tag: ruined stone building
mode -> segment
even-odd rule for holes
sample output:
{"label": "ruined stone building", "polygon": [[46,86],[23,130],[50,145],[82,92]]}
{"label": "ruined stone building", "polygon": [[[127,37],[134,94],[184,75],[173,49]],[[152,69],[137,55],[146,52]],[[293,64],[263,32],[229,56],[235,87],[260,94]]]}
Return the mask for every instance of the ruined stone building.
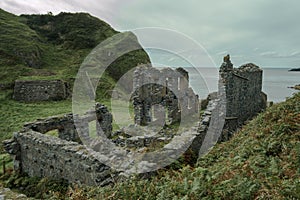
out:
{"label": "ruined stone building", "polygon": [[174,70],[170,68],[165,68],[161,70],[148,66],[144,66],[135,70],[133,83],[134,91],[133,101],[135,118],[135,123],[139,125],[146,125],[154,121],[163,122],[164,124],[176,122],[180,121],[181,117],[198,113],[199,109],[199,98],[189,86],[189,76],[187,71],[182,68],[178,68]]}
{"label": "ruined stone building", "polygon": [[219,77],[221,84],[219,84],[219,87],[225,87],[226,99],[226,123],[224,128],[224,132],[222,136],[222,140],[228,140],[231,134],[246,121],[254,117],[258,113],[262,111],[266,108],[267,102],[267,95],[262,92],[262,75],[263,71],[259,67],[254,64],[250,63],[243,65],[237,68],[233,68],[233,64],[231,63],[229,55],[224,58],[224,61],[220,68]]}
{"label": "ruined stone building", "polygon": [[[79,134],[79,132],[86,134],[87,139],[91,138],[89,130],[89,122],[97,120],[100,124],[102,131],[109,138],[112,130],[112,116],[108,111],[106,107],[100,104],[96,104],[94,111],[90,111],[80,117],[81,126],[75,127],[73,114],[69,114],[59,117],[52,117],[31,123],[25,124],[23,130],[13,134],[13,139],[4,142],[4,147],[8,153],[12,155],[14,160],[14,170],[20,173],[26,173],[30,176],[43,177],[50,177],[56,179],[63,179],[74,182],[90,185],[105,185],[111,182],[113,173],[110,167],[104,164],[99,159],[93,151],[86,148],[81,141],[85,139],[85,135]],[[58,130],[58,137],[47,135],[47,131]]]}
{"label": "ruined stone building", "polygon": [[[13,156],[15,170],[26,173],[31,176],[58,178],[63,178],[71,182],[102,186],[112,182],[114,178],[119,176],[120,172],[107,165],[107,161],[116,162],[122,165],[123,160],[116,156],[120,151],[114,153],[110,147],[104,155],[98,155],[96,151],[84,145],[95,137],[100,141],[98,147],[100,148],[111,141],[118,146],[124,147],[126,153],[140,150],[157,142],[163,142],[162,150],[174,155],[178,152],[179,144],[183,141],[187,141],[182,147],[184,151],[197,156],[206,153],[214,142],[227,140],[238,127],[266,108],[267,97],[262,91],[262,70],[254,64],[247,64],[234,69],[229,56],[227,56],[220,68],[219,91],[208,95],[208,105],[204,109],[198,124],[187,131],[172,136],[168,138],[159,134],[148,134],[143,133],[144,126],[136,125],[150,125],[157,122],[162,125],[179,121],[185,116],[198,114],[198,97],[189,86],[189,75],[182,67],[175,70],[168,68],[160,70],[146,66],[138,68],[135,72],[133,81],[134,89],[132,100],[134,107],[134,120],[136,124],[128,128],[128,132],[122,132],[112,133],[112,116],[104,105],[97,104],[94,109],[79,117],[71,114],[60,117],[53,117],[26,124],[22,130],[14,134],[13,138],[4,142],[4,146],[7,152]],[[128,167],[137,165],[147,173],[148,167],[160,167],[163,159],[171,159],[168,157],[152,158],[139,163],[131,163]],[[92,121],[97,121],[96,136],[91,135],[89,125]],[[56,129],[59,137],[55,137],[45,134],[47,132]],[[131,132],[140,132],[134,136]],[[124,163],[125,167],[130,163]],[[74,124],[74,120],[79,123]]]}

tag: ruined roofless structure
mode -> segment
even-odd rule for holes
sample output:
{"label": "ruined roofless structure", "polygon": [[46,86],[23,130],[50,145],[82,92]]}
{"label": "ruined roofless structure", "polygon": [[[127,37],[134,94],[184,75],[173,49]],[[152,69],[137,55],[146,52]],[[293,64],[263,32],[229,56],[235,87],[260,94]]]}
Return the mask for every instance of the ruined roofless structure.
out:
{"label": "ruined roofless structure", "polygon": [[226,101],[226,113],[225,124],[221,140],[228,140],[231,135],[235,132],[237,128],[241,126],[248,120],[254,117],[258,113],[266,109],[267,101],[267,95],[262,92],[262,77],[263,71],[259,67],[252,63],[245,64],[237,68],[233,68],[229,55],[224,57],[224,61],[220,67],[219,76],[219,80],[222,84],[219,83],[219,92],[221,89],[220,87],[225,87]]}
{"label": "ruined roofless structure", "polygon": [[[26,124],[22,130],[14,134],[13,139],[4,141],[4,148],[14,158],[14,168],[17,172],[26,173],[31,176],[58,178],[62,178],[72,182],[90,185],[102,186],[114,182],[118,177],[120,173],[104,163],[105,160],[115,161],[115,153],[110,151],[99,157],[94,151],[88,150],[86,146],[81,145],[82,136],[78,138],[78,131],[83,132],[89,139],[89,123],[97,120],[107,138],[111,138],[112,132],[112,116],[104,105],[96,104],[94,110],[88,112],[80,118],[82,126],[79,130],[75,128],[72,114],[59,117],[52,117],[32,123]],[[228,55],[220,67],[219,87],[218,92],[209,95],[208,104],[202,114],[198,125],[187,132],[174,136],[170,142],[161,148],[174,153],[178,150],[178,142],[187,139],[191,142],[187,152],[197,156],[200,155],[202,147],[206,145],[204,141],[206,137],[214,137],[216,130],[216,125],[220,124],[220,107],[226,107],[225,123],[220,128],[221,136],[215,139],[221,141],[228,140],[237,128],[266,108],[267,97],[262,91],[262,70],[256,65],[249,63],[238,68],[234,68]],[[188,87],[188,73],[182,69],[173,70],[169,68],[159,70],[145,66],[143,70],[137,70],[134,79],[134,85],[136,92],[133,98],[136,124],[153,124],[160,114],[165,122],[174,122],[185,114],[192,114],[198,110],[198,97]],[[152,138],[142,137],[131,137],[127,134],[128,138],[123,137],[125,145],[136,146],[138,150],[148,145],[151,141],[155,142],[163,139],[154,135]],[[58,137],[51,136],[44,133],[54,129],[58,129]],[[160,165],[161,161],[156,157],[150,165]],[[149,163],[143,162],[146,170]],[[182,101],[182,107],[177,104]],[[143,87],[143,83],[149,83]],[[156,104],[159,109],[155,109]]]}
{"label": "ruined roofless structure", "polygon": [[188,115],[199,113],[199,96],[194,93],[193,89],[189,87],[189,76],[187,71],[182,68],[178,68],[174,70],[170,68],[164,68],[161,70],[160,70],[147,65],[137,68],[134,72],[133,87],[134,91],[133,100],[135,118],[134,120],[137,125],[147,125],[150,123],[157,121],[166,124],[180,121],[181,117],[184,117]]}

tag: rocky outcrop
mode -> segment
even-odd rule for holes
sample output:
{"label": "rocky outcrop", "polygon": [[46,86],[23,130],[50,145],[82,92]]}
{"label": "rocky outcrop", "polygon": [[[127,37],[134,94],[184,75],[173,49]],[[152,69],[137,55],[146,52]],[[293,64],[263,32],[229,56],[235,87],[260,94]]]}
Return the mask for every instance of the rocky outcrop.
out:
{"label": "rocky outcrop", "polygon": [[288,70],[292,72],[297,71],[295,72],[300,71],[300,68],[295,68]]}
{"label": "rocky outcrop", "polygon": [[300,90],[300,84],[290,87],[287,88],[290,88],[297,90]]}

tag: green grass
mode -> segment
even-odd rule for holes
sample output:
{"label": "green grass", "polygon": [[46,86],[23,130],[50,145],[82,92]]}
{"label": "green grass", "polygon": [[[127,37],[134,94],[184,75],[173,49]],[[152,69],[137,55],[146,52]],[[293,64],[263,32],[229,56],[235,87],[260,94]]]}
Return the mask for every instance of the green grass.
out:
{"label": "green grass", "polygon": [[57,101],[48,102],[30,103],[23,103],[12,100],[9,97],[12,95],[12,91],[6,92],[1,91],[0,94],[0,141],[3,141],[4,139],[8,139],[12,137],[12,133],[20,130],[25,122],[31,122],[37,119],[45,118],[50,116],[63,114],[71,112],[71,100]]}
{"label": "green grass", "polygon": [[10,82],[14,80],[20,73],[25,73],[29,70],[26,66],[35,68],[42,64],[41,56],[42,52],[42,45],[41,38],[36,32],[31,29],[26,25],[20,22],[18,17],[4,11],[0,9],[0,48],[0,55],[1,72],[0,74],[1,82]]}
{"label": "green grass", "polygon": [[13,164],[11,156],[8,154],[0,154],[0,166],[1,164],[0,170],[0,174],[3,174],[3,163],[5,163],[5,169],[11,170],[13,168]]}
{"label": "green grass", "polygon": [[[128,126],[130,124],[134,124],[133,106],[127,102],[122,100],[114,100],[114,102],[112,106],[110,101],[105,104],[110,106],[109,109],[111,113],[112,113],[114,117],[113,122],[113,130],[119,130],[120,128]],[[113,107],[113,110],[110,108]]]}
{"label": "green grass", "polygon": [[[0,142],[6,139],[11,139],[13,132],[16,132],[20,130],[26,122],[32,122],[38,119],[42,119],[51,116],[60,115],[72,112],[72,100],[70,99],[62,101],[56,101],[40,102],[28,103],[18,102],[11,99],[12,91],[8,90],[9,91],[0,91]],[[119,122],[117,125],[115,119],[113,123],[114,130],[117,130],[121,127],[126,126],[133,122],[133,107],[128,105],[125,101],[117,100],[114,105],[114,109],[118,115]],[[107,106],[111,112],[111,103],[109,100],[102,98],[104,99],[95,99],[98,101]],[[130,114],[129,113],[130,118],[128,118],[128,110]]]}

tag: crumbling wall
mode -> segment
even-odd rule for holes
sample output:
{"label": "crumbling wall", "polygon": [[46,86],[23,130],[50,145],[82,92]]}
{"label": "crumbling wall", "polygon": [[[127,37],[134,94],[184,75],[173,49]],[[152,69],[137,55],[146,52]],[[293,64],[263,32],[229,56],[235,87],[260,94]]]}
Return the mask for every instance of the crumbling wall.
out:
{"label": "crumbling wall", "polygon": [[[101,136],[94,146],[101,149],[111,136],[112,126],[112,116],[108,111],[106,107],[97,103],[95,109],[75,119],[79,121],[81,125],[75,129],[74,120],[75,116],[71,114],[60,117],[54,117],[27,124],[21,132],[14,134],[14,139],[4,142],[4,146],[7,152],[14,156],[15,169],[21,172],[25,172],[32,176],[63,178],[73,182],[78,182],[89,185],[104,185],[112,181],[112,176],[119,176],[113,173],[111,169],[103,163],[107,160],[120,162],[124,160],[115,159],[115,154],[120,152],[111,152],[111,148],[103,148],[110,151],[99,157],[94,151],[78,143],[80,139],[85,139],[89,136],[89,122],[97,120],[99,125],[96,129],[99,136],[104,132],[106,138]],[[146,147],[152,147],[155,142],[163,144],[162,150],[167,152],[166,157],[149,157],[150,160],[146,160],[140,165],[148,172],[148,165],[160,166],[164,159],[177,158],[177,154],[183,152],[192,156],[195,163],[198,155],[203,155],[218,141],[227,140],[236,129],[266,107],[266,96],[262,91],[262,70],[254,64],[247,64],[235,69],[227,55],[220,69],[219,92],[210,94],[207,100],[207,105],[197,125],[191,124],[190,129],[171,135],[163,130],[154,135],[156,126],[149,126],[152,130],[147,134],[138,126],[133,125],[133,129],[114,135],[112,142],[118,146],[127,147],[127,151],[135,150],[139,151]],[[179,121],[180,117],[198,113],[198,97],[189,86],[188,72],[181,68],[174,70],[167,68],[159,70],[145,66],[136,70],[134,76],[134,89],[133,100],[135,116],[135,124],[146,125],[156,121],[165,123]],[[57,128],[60,136],[57,138],[41,134]],[[85,134],[79,136],[78,131]],[[136,134],[130,134],[130,130]]]}
{"label": "crumbling wall", "polygon": [[267,102],[267,96],[262,91],[262,75],[263,71],[257,66],[251,63],[243,65],[238,68],[235,68],[234,69],[229,56],[224,58],[224,62],[220,68],[220,79],[223,83],[219,87],[225,86],[226,100],[226,121],[224,129],[221,140],[227,140],[234,131],[246,121],[254,117],[258,113],[262,111],[266,108]]}
{"label": "crumbling wall", "polygon": [[135,70],[133,83],[135,92],[133,96],[133,100],[135,119],[135,123],[139,125],[146,125],[156,121],[162,123],[171,123],[179,121],[182,116],[198,113],[199,109],[199,98],[189,86],[189,79],[188,72],[181,68],[174,70],[167,68],[160,70],[147,66],[143,66]]}
{"label": "crumbling wall", "polygon": [[87,150],[86,147],[75,142],[66,141],[61,139],[29,130],[30,131],[15,133],[13,139],[5,142],[4,147],[8,152],[14,156],[14,169],[19,172],[26,173],[30,176],[45,177],[50,177],[56,179],[64,179],[74,183],[79,183],[89,185],[97,185],[102,186],[112,182],[113,173],[109,167],[102,163],[92,150]]}
{"label": "crumbling wall", "polygon": [[[41,119],[34,122],[25,124],[24,127],[25,130],[31,130],[45,134],[49,131],[57,129],[59,138],[64,140],[77,142],[81,143],[81,140],[77,130],[80,127],[75,127],[73,114],[67,114],[63,116],[58,116],[52,117],[45,119]],[[108,111],[107,107],[101,104],[97,103],[95,106],[95,110],[91,110],[84,115],[80,116],[80,121],[82,124],[82,128],[85,129],[89,127],[88,123],[97,120],[99,124],[98,123],[97,129],[97,133],[102,132],[109,138],[111,137],[112,129],[112,114]],[[89,129],[83,131],[89,132]]]}
{"label": "crumbling wall", "polygon": [[[81,120],[82,127],[75,126],[74,121],[74,116],[69,114],[59,117],[53,117],[31,123],[24,124],[24,129],[14,135],[13,139],[4,141],[4,147],[6,151],[14,157],[14,169],[19,172],[26,173],[31,176],[58,178],[59,179],[63,178],[71,182],[77,182],[89,185],[105,185],[112,181],[112,173],[111,168],[103,164],[107,158],[103,158],[103,163],[99,158],[94,151],[80,144],[82,137],[88,136],[91,140],[88,123],[96,120],[99,122],[96,131],[99,136],[103,133],[108,137],[111,137],[112,125],[112,116],[104,105],[97,103],[94,110],[89,111],[75,120]],[[44,134],[54,129],[58,129],[59,135],[56,137]],[[83,136],[78,133],[79,130],[85,133]]]}
{"label": "crumbling wall", "polygon": [[69,84],[61,80],[29,80],[31,81],[23,80],[17,80],[15,82],[13,98],[14,99],[18,101],[29,102],[41,101],[56,100],[61,100],[66,99],[70,94]]}

